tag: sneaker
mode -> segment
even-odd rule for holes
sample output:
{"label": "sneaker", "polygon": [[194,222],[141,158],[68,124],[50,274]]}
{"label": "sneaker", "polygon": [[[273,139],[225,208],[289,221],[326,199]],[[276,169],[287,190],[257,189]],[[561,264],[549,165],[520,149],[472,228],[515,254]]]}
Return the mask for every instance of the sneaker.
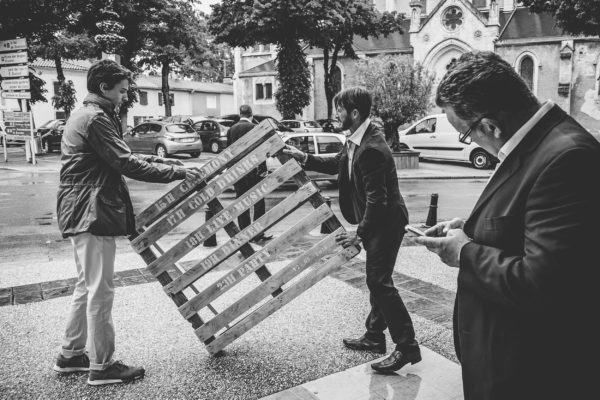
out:
{"label": "sneaker", "polygon": [[131,382],[137,379],[140,379],[144,377],[145,371],[143,367],[131,367],[124,364],[120,361],[116,361],[104,370],[89,370],[89,377],[87,383],[90,385],[100,385]]}
{"label": "sneaker", "polygon": [[53,367],[54,371],[65,373],[76,372],[85,372],[89,371],[89,366],[90,362],[88,357],[85,353],[80,355],[69,358],[64,357],[62,354],[59,354],[57,358],[56,363]]}

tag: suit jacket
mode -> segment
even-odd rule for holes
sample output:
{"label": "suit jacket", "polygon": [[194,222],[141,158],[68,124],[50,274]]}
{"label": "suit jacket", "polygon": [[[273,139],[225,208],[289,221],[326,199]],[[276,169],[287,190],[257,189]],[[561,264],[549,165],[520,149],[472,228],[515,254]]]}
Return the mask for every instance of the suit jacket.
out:
{"label": "suit jacket", "polygon": [[355,150],[352,167],[353,171],[352,179],[349,178],[348,167],[348,142],[335,157],[321,157],[309,155],[305,167],[307,169],[329,174],[338,174],[339,198],[340,206],[344,219],[353,224],[358,224],[357,235],[366,240],[377,234],[384,234],[391,230],[402,229],[408,221],[408,213],[399,190],[395,164],[390,149],[385,140],[384,136],[378,127],[371,123],[364,134],[361,144]]}
{"label": "suit jacket", "polygon": [[[250,122],[243,120],[241,120],[235,124],[228,129],[227,136],[228,146],[233,144],[243,136],[252,130],[256,125]],[[240,181],[251,185],[252,186],[260,179],[259,176],[262,173],[267,171],[266,162],[260,164],[254,171],[248,174],[243,178]]]}
{"label": "suit jacket", "polygon": [[555,105],[538,123],[500,165],[480,197],[464,227],[464,231],[473,241],[462,248],[454,320],[455,346],[462,365],[465,399],[552,399],[581,398],[575,392],[590,389],[598,375],[598,336],[594,327],[598,322],[598,289],[600,264],[597,251],[600,221],[600,144],[576,122]]}

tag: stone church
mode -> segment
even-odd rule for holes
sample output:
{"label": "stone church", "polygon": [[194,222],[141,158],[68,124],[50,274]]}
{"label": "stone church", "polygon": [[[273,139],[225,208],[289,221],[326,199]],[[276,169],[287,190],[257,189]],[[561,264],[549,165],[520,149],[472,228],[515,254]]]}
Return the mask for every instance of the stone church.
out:
{"label": "stone church", "polygon": [[[542,102],[550,98],[592,132],[600,134],[600,37],[575,37],[562,32],[551,14],[533,14],[513,0],[375,0],[376,7],[382,11],[397,11],[406,14],[402,34],[396,33],[385,37],[364,39],[359,37],[355,38],[354,47],[359,58],[388,54],[404,57],[409,61],[421,63],[440,80],[449,64],[463,53],[472,50],[487,50],[496,52],[514,67]],[[256,114],[267,114],[279,119],[280,115],[276,109],[274,95],[278,85],[274,62],[276,51],[274,45],[257,45],[252,48],[235,50],[234,98],[236,107],[243,103],[250,104]],[[306,48],[306,52],[312,76],[311,103],[303,112],[303,119],[319,119],[327,117],[323,72],[323,56],[321,50]],[[342,56],[338,61],[337,84],[340,89],[356,85],[356,61]]]}

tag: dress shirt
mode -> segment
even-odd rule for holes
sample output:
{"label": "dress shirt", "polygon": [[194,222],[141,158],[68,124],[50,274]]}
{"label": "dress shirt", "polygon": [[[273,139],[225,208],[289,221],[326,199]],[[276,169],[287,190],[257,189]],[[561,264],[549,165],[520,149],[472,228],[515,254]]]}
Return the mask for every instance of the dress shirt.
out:
{"label": "dress shirt", "polygon": [[364,135],[371,121],[368,117],[354,132],[347,136],[348,148],[348,164],[349,178],[352,178],[352,166],[355,149],[359,147],[362,141]]}

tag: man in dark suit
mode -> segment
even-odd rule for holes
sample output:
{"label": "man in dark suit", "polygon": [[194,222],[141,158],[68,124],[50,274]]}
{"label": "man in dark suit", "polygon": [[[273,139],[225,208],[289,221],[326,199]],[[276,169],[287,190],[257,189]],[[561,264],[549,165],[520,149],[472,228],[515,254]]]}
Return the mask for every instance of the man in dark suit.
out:
{"label": "man in dark suit", "polygon": [[[255,125],[252,121],[253,117],[252,108],[248,105],[240,105],[240,120],[229,129],[227,135],[229,147],[231,145],[253,129]],[[234,184],[236,195],[237,199],[258,183],[262,179],[262,175],[266,172],[266,163],[261,163],[258,168],[249,173]],[[250,209],[237,216],[240,229],[242,230],[251,224]],[[265,200],[261,198],[254,206],[254,220],[256,220],[265,214]],[[272,235],[263,232],[251,240],[256,243],[262,242],[271,239]]]}
{"label": "man in dark suit", "polygon": [[451,124],[456,128],[463,143],[473,141],[501,161],[466,222],[457,218],[432,227],[418,240],[450,266],[459,268],[454,320],[455,345],[462,368],[465,399],[577,399],[594,397],[598,372],[598,303],[597,290],[600,266],[597,249],[600,223],[600,144],[579,124],[551,101],[541,104],[513,68],[496,54],[489,52],[464,53],[439,84],[436,101],[445,111]]}
{"label": "man in dark suit", "polygon": [[381,130],[369,119],[372,101],[370,95],[364,88],[354,87],[338,93],[334,99],[338,117],[342,124],[342,129],[350,133],[342,150],[334,157],[319,157],[306,154],[293,147],[288,146],[283,151],[302,163],[306,169],[329,174],[338,174],[339,198],[340,208],[345,219],[352,224],[358,224],[356,232],[345,232],[337,237],[337,241],[345,247],[363,242],[366,252],[366,281],[370,294],[371,310],[366,321],[366,333],[358,339],[343,339],[345,346],[355,350],[363,350],[386,353],[386,342],[384,332],[387,327],[396,347],[389,357],[380,362],[372,364],[372,368],[379,372],[389,372],[397,370],[408,363],[415,363],[421,360],[420,350],[416,340],[411,318],[392,280],[392,274],[404,232],[402,228],[408,223],[408,213],[399,190],[395,164],[390,149]]}

